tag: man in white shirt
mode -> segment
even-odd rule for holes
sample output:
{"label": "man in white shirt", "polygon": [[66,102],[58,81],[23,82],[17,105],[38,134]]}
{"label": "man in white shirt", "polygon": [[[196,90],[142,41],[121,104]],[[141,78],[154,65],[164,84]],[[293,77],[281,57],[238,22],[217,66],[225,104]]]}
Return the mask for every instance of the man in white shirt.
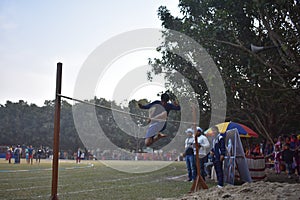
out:
{"label": "man in white shirt", "polygon": [[201,175],[203,179],[204,180],[205,180],[205,176],[207,175],[205,171],[204,163],[208,162],[208,155],[210,147],[210,144],[207,138],[204,134],[203,130],[199,127],[197,127],[197,131],[196,136],[198,136],[197,141],[198,141],[199,149],[200,167]]}

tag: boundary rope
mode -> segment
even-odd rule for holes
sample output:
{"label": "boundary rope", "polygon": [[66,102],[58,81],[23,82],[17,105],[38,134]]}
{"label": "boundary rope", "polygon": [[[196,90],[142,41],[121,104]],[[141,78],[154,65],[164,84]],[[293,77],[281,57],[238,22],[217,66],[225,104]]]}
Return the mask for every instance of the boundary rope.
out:
{"label": "boundary rope", "polygon": [[[108,110],[109,110],[124,114],[134,116],[145,119],[148,119],[148,117],[137,114],[132,113],[125,111],[113,108],[97,104],[93,103],[92,103],[85,101],[70,97],[62,95],[63,94],[56,94],[59,96],[66,99],[74,101],[85,104],[92,106],[98,107],[101,108]],[[173,122],[180,123],[191,124],[195,124],[192,122],[183,121],[173,120],[166,120],[166,122]]]}

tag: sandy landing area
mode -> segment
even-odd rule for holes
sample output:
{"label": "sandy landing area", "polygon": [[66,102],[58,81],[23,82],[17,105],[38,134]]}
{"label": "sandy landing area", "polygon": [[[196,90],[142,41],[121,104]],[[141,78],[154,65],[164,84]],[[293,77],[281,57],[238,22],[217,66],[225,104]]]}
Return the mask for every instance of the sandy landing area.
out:
{"label": "sandy landing area", "polygon": [[[198,192],[184,195],[177,199],[184,200],[217,200],[221,199],[236,200],[242,200],[246,199],[251,200],[300,200],[300,183],[299,178],[295,175],[290,179],[288,179],[286,174],[282,173],[278,175],[271,170],[267,170],[267,176],[266,180],[249,183],[245,183],[241,185],[227,185],[221,189],[216,187],[212,187],[207,190],[201,190]],[[174,198],[170,198],[166,200],[175,200]]]}

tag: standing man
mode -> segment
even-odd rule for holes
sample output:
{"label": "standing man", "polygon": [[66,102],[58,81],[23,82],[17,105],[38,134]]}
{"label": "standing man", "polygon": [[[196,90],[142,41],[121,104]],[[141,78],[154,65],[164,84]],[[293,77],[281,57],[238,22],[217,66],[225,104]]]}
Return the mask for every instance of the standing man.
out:
{"label": "standing man", "polygon": [[212,128],[212,132],[215,137],[213,141],[213,146],[210,153],[212,157],[213,164],[216,172],[218,183],[217,187],[222,188],[224,185],[224,178],[223,167],[223,163],[225,156],[226,150],[224,137],[219,133],[219,130],[217,126],[213,126]]}
{"label": "standing man", "polygon": [[34,150],[31,144],[28,149],[28,153],[29,155],[28,160],[29,158],[28,163],[30,162],[32,166],[33,162],[33,152]]}
{"label": "standing man", "polygon": [[295,152],[290,149],[290,145],[291,144],[287,143],[284,145],[284,149],[282,153],[282,160],[285,162],[286,168],[288,171],[288,177],[290,180],[292,173],[292,164],[294,161]]}
{"label": "standing man", "polygon": [[207,148],[210,148],[210,144],[207,138],[204,134],[203,130],[199,127],[197,127],[197,131],[196,135],[198,138],[197,137],[199,148],[199,154],[201,177],[202,175],[203,180],[205,180],[205,176],[207,175],[205,170],[205,166],[204,164],[208,162],[208,157],[209,149]]}
{"label": "standing man", "polygon": [[14,151],[15,164],[20,164],[20,161],[22,149],[20,145],[18,145],[14,150]]}
{"label": "standing man", "polygon": [[44,152],[43,148],[41,145],[40,147],[36,152],[36,162],[40,163],[40,158],[41,160],[42,155]]}
{"label": "standing man", "polygon": [[82,152],[80,148],[78,148],[76,156],[76,161],[77,165],[79,162],[80,164]]}
{"label": "standing man", "polygon": [[161,95],[161,101],[155,101],[149,104],[145,105],[138,104],[139,108],[144,109],[150,109],[151,107],[151,112],[149,120],[150,124],[145,137],[145,144],[147,147],[152,145],[155,142],[162,138],[167,136],[168,135],[161,133],[165,130],[166,126],[166,120],[170,111],[173,110],[180,110],[180,107],[176,102],[172,103],[168,103],[170,99],[169,95],[165,93]]}
{"label": "standing man", "polygon": [[29,150],[28,152],[29,147],[27,146],[25,149],[25,156],[27,164],[29,164]]}
{"label": "standing man", "polygon": [[196,169],[194,153],[194,135],[193,137],[194,132],[193,129],[190,128],[185,131],[185,132],[187,135],[187,137],[185,141],[185,154],[184,152],[185,157],[186,165],[188,172],[188,181],[190,182],[194,180],[195,180],[196,176]]}

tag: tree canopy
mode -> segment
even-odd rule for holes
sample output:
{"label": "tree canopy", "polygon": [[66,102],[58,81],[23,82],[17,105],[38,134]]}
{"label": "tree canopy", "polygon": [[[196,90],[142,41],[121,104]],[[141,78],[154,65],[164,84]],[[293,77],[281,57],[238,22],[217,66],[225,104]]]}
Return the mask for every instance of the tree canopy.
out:
{"label": "tree canopy", "polygon": [[[175,41],[170,40],[171,30],[175,30],[188,36],[195,40],[207,50],[219,69],[226,89],[227,105],[227,120],[241,122],[251,127],[264,137],[268,139],[276,135],[294,132],[300,128],[299,122],[300,116],[298,109],[300,105],[300,93],[299,89],[300,83],[300,39],[299,35],[300,29],[300,2],[290,0],[286,1],[278,0],[274,1],[260,0],[233,1],[199,0],[180,0],[178,5],[181,15],[173,16],[167,7],[161,6],[158,10],[158,15],[162,23],[164,38],[168,38],[157,50],[162,54],[162,58],[152,59],[150,62],[152,66],[152,73],[169,72],[165,78],[172,82],[172,71],[176,70],[188,79],[197,95],[201,111],[200,124],[204,127],[208,127],[211,104],[209,93],[201,75],[194,70],[195,63],[189,61],[173,53],[172,49],[180,48]],[[251,44],[266,47],[258,52],[251,51]],[[188,53],[193,58],[197,49]]]}

